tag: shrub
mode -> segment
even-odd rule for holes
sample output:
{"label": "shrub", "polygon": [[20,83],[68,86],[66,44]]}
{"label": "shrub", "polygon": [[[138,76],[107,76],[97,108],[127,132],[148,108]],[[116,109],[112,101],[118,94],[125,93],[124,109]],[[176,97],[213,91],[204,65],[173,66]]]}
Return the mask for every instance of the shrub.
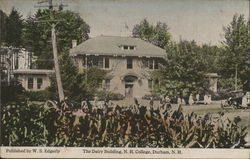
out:
{"label": "shrub", "polygon": [[31,101],[45,101],[50,98],[50,91],[49,93],[48,89],[44,90],[38,91],[26,91],[25,94],[27,98]]}
{"label": "shrub", "polygon": [[7,85],[7,83],[3,83],[2,81],[1,86],[1,103],[3,104],[11,102],[18,102],[24,100],[25,96],[24,91],[24,89],[20,83],[16,81],[11,81],[10,85]]}
{"label": "shrub", "polygon": [[232,120],[223,120],[223,113],[220,113],[220,119],[215,119],[209,114],[202,116],[198,116],[193,113],[187,115],[183,114],[181,106],[175,112],[167,109],[159,109],[155,110],[149,109],[136,103],[134,106],[126,107],[117,106],[113,107],[107,104],[106,108],[102,107],[94,107],[87,102],[79,103],[64,102],[60,103],[49,101],[44,106],[40,105],[29,105],[25,103],[18,105],[11,105],[2,108],[2,134],[1,138],[4,145],[19,146],[76,146],[99,147],[160,147],[177,148],[182,147],[189,148],[244,148],[246,143],[245,138],[247,134],[246,127],[238,126],[241,120],[239,116]]}
{"label": "shrub", "polygon": [[22,103],[24,104],[3,106],[2,107],[1,111],[2,115],[1,135],[2,144],[6,146],[38,146],[45,145],[49,144],[47,139],[48,135],[47,127],[45,124],[45,120],[47,116],[49,111],[42,105],[30,105],[26,103]]}
{"label": "shrub", "polygon": [[99,99],[99,100],[103,100],[107,99],[112,100],[121,100],[125,98],[124,95],[118,93],[114,93],[106,91],[98,91],[100,92],[96,92],[98,93],[96,94]]}

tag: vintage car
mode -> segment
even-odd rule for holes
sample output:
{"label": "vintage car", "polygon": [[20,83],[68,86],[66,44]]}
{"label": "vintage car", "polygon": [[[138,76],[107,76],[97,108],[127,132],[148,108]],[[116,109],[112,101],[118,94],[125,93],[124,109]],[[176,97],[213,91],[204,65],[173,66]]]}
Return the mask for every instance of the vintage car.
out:
{"label": "vintage car", "polygon": [[233,92],[229,92],[229,98],[225,99],[227,100],[222,100],[221,103],[221,107],[224,108],[243,109],[241,108],[250,108],[250,92],[238,91],[231,91]]}

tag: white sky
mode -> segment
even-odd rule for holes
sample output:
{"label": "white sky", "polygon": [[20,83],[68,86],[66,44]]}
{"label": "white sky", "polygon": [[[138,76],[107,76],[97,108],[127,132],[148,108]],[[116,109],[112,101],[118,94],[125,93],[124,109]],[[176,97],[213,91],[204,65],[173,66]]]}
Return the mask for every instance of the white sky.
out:
{"label": "white sky", "polygon": [[[180,38],[188,40],[194,40],[201,44],[205,43],[210,44],[219,44],[223,39],[223,26],[227,26],[232,20],[233,14],[244,14],[246,19],[249,16],[249,0],[62,0],[66,4],[68,5],[67,9],[78,12],[81,16],[90,26],[91,30],[90,36],[92,37],[100,35],[130,36],[134,25],[139,23],[143,18],[147,18],[150,23],[155,24],[159,21],[164,22],[170,27],[170,31],[176,41],[180,39]],[[0,9],[1,9],[8,14],[13,6],[20,12],[22,13],[25,19],[29,14],[33,14],[37,8],[33,8],[37,4],[38,0],[0,0]],[[129,29],[125,29],[126,24],[128,25]],[[54,0],[55,3],[61,0],[59,0]]]}

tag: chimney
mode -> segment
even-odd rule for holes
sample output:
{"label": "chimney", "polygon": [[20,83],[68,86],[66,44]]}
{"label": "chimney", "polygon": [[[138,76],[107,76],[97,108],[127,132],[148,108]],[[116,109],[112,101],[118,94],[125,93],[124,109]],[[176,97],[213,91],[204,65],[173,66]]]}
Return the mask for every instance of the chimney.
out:
{"label": "chimney", "polygon": [[72,48],[73,48],[77,46],[77,40],[72,40]]}

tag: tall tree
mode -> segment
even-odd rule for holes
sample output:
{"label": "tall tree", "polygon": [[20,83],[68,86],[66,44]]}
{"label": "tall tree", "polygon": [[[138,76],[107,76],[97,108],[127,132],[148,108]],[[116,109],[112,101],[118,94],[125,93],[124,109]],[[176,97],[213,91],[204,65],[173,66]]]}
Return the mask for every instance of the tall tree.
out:
{"label": "tall tree", "polygon": [[194,41],[190,42],[186,41],[181,41],[180,43],[169,46],[167,50],[167,58],[168,60],[166,66],[162,69],[158,71],[153,72],[153,79],[156,78],[155,80],[159,80],[161,86],[158,91],[162,94],[166,94],[172,96],[177,96],[189,95],[190,93],[194,93],[203,90],[204,92],[207,88],[203,85],[206,79],[206,74],[208,70],[209,66],[207,59],[204,58],[204,55],[201,47],[197,45]]}
{"label": "tall tree", "polygon": [[143,19],[140,23],[140,24],[135,25],[132,32],[133,36],[134,37],[142,39],[151,43],[159,47],[164,48],[165,48],[170,44],[171,40],[171,34],[169,33],[169,29],[166,23],[158,22],[155,26],[149,23],[146,19]]}
{"label": "tall tree", "polygon": [[23,21],[22,17],[18,11],[13,8],[12,9],[10,15],[7,17],[6,22],[6,38],[5,40],[7,45],[11,46],[20,47],[22,44],[22,37]]}
{"label": "tall tree", "polygon": [[225,35],[225,39],[223,43],[226,49],[224,53],[224,56],[222,56],[220,64],[221,69],[220,72],[223,78],[225,86],[230,88],[233,89],[237,89],[234,85],[237,80],[238,84],[238,90],[240,87],[241,89],[243,84],[247,82],[250,78],[250,63],[249,63],[247,58],[249,57],[250,51],[250,33],[247,22],[244,17],[243,15],[234,15],[232,22],[226,27],[224,29]]}
{"label": "tall tree", "polygon": [[34,55],[38,56],[37,62],[38,68],[44,68],[51,69],[53,66],[52,56],[51,35],[51,26],[47,23],[37,23],[37,21],[49,21],[51,13],[52,11],[56,19],[61,19],[56,26],[57,44],[59,54],[64,50],[69,50],[71,47],[72,43],[71,43],[73,39],[78,41],[79,43],[84,41],[89,38],[88,34],[90,30],[88,24],[77,14],[70,11],[60,11],[42,10],[38,10],[34,16],[28,18],[25,24],[24,37],[26,46],[30,47],[34,54]]}
{"label": "tall tree", "polygon": [[7,16],[1,9],[0,11],[0,45],[1,47],[2,43],[6,41],[6,24]]}

